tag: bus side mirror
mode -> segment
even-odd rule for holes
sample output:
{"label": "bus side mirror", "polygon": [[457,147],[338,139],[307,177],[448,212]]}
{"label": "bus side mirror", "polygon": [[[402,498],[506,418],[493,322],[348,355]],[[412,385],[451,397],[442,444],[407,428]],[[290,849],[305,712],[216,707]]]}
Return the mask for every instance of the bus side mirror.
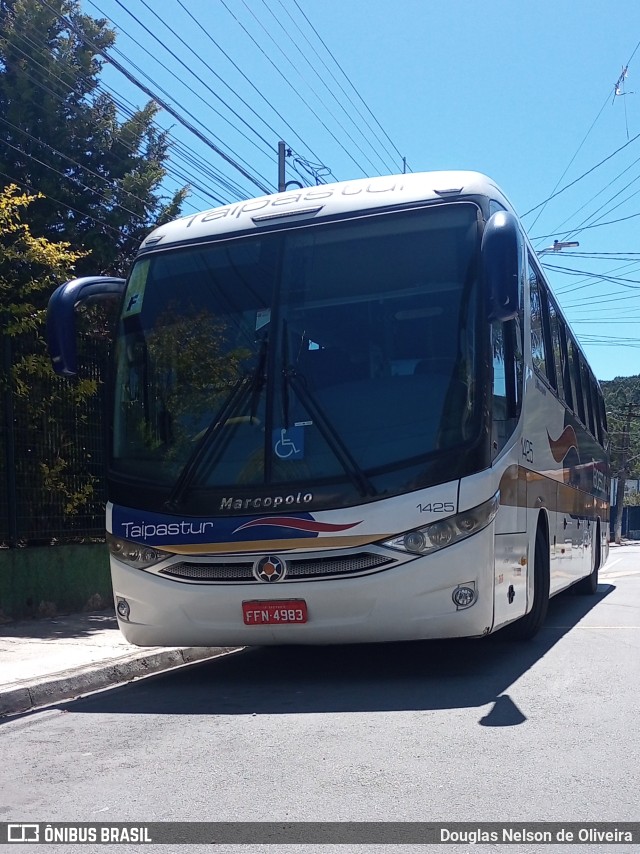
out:
{"label": "bus side mirror", "polygon": [[489,320],[509,321],[518,315],[523,252],[520,232],[516,216],[506,211],[497,211],[491,217],[485,227],[481,245],[482,268],[487,297]]}
{"label": "bus side mirror", "polygon": [[55,374],[69,377],[77,375],[77,361],[75,309],[78,305],[90,299],[111,299],[119,297],[124,291],[126,280],[113,277],[82,277],[70,281],[58,287],[51,296],[47,307],[46,335],[49,354]]}

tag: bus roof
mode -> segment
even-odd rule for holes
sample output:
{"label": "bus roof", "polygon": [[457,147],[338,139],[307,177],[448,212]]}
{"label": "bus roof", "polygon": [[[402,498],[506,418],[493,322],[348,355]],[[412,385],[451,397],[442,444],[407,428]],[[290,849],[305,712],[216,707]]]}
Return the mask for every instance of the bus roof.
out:
{"label": "bus roof", "polygon": [[435,171],[368,178],[315,186],[241,201],[181,218],[156,228],[142,243],[141,251],[176,243],[183,243],[258,228],[263,225],[302,221],[432,200],[454,200],[474,195],[486,196],[499,202],[508,209],[514,209],[497,185],[488,177],[478,172],[468,171]]}

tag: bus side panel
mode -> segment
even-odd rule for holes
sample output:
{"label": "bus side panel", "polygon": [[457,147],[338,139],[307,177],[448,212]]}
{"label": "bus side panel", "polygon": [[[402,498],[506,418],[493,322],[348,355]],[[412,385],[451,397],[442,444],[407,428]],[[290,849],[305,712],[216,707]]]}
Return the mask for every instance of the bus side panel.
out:
{"label": "bus side panel", "polygon": [[[500,510],[496,522],[494,590],[494,630],[526,613],[529,598],[527,579],[528,575],[527,490],[526,471],[515,462],[505,468],[500,480]],[[511,458],[517,461],[516,450],[520,445],[516,445]]]}
{"label": "bus side panel", "polygon": [[469,478],[461,479],[459,505],[461,510],[477,505],[489,495],[500,489],[500,506],[494,525],[494,533],[491,591],[494,603],[493,630],[524,615],[528,606],[527,576],[528,572],[527,490],[526,470],[517,464],[519,451],[519,439],[503,454],[494,468]]}

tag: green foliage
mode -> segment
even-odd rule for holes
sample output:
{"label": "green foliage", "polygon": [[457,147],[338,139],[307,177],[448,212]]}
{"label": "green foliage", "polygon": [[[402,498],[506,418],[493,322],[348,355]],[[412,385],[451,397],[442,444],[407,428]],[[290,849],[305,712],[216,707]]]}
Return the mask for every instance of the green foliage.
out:
{"label": "green foliage", "polygon": [[[3,325],[5,334],[13,336],[29,331],[36,332],[42,325],[44,318],[41,295],[48,296],[61,280],[71,275],[76,262],[88,254],[84,251],[73,251],[68,242],[53,243],[42,237],[34,237],[28,224],[22,221],[27,209],[40,196],[21,193],[16,185],[10,185],[0,191],[0,314],[4,319]],[[31,372],[36,369],[31,365]]]}
{"label": "green foliage", "polygon": [[74,426],[69,427],[68,413],[81,422],[83,409],[98,389],[95,378],[68,384],[54,377],[42,335],[44,311],[40,306],[42,295],[47,296],[57,283],[73,276],[74,264],[88,253],[72,250],[67,242],[53,243],[42,237],[34,237],[23,218],[37,197],[23,194],[13,185],[0,191],[0,344],[3,348],[4,370],[0,375],[0,390],[6,405],[9,397],[14,414],[12,428],[25,454],[16,455],[15,474],[18,483],[29,485],[22,491],[26,505],[23,515],[38,516],[34,508],[47,504],[52,513],[58,504],[65,514],[72,514],[84,507],[93,498],[96,479],[88,470],[87,452],[76,447]]}
{"label": "green foliage", "polygon": [[166,133],[157,129],[153,123],[159,107],[152,102],[119,124],[114,99],[100,90],[98,76],[103,64],[102,53],[112,47],[115,37],[105,21],[82,14],[77,0],[15,0],[0,7],[0,172],[40,194],[28,211],[32,234],[54,241],[67,240],[72,246],[90,250],[90,255],[77,259],[77,273],[124,273],[141,240],[155,224],[177,217],[187,189],[180,190],[168,199],[162,197],[160,187],[166,173],[164,166],[169,145]]}

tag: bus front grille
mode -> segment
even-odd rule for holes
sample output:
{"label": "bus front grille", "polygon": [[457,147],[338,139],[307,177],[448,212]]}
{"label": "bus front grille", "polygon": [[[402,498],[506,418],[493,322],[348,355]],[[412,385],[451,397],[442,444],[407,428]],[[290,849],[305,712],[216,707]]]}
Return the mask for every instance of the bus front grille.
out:
{"label": "bus front grille", "polygon": [[[287,572],[284,581],[337,577],[371,571],[394,564],[394,560],[379,554],[365,552],[352,555],[344,555],[305,559],[295,559],[287,560]],[[206,582],[239,583],[256,581],[253,571],[254,561],[250,562],[207,563],[181,562],[160,570],[159,574],[180,580]]]}

